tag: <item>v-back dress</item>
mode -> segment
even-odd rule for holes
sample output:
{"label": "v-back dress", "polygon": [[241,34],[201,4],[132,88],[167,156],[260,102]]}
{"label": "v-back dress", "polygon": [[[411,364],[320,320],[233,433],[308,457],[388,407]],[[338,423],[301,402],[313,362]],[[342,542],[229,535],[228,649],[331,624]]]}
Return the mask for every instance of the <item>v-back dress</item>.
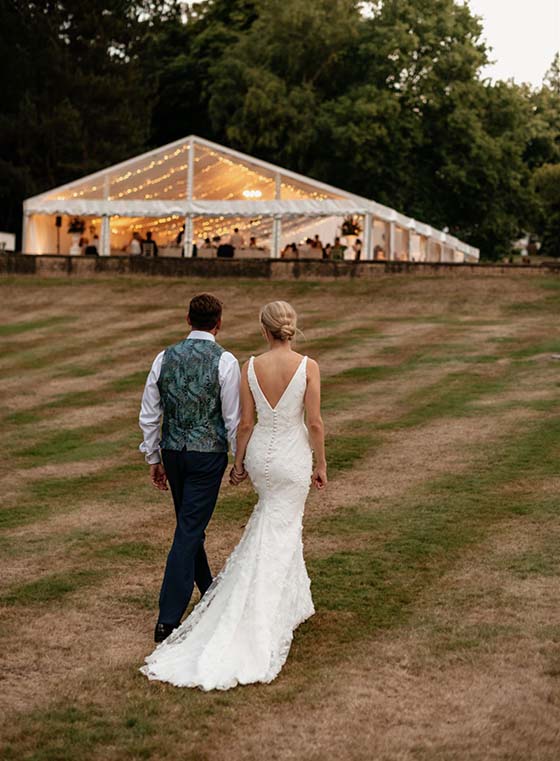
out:
{"label": "v-back dress", "polygon": [[295,628],[315,613],[303,555],[302,521],[312,473],[312,454],[304,418],[304,399],[307,383],[307,358],[304,357],[276,406],[272,407],[260,388],[251,356],[248,368],[248,381],[255,403],[258,419],[247,447],[245,465],[258,496],[258,500],[240,541],[204,596],[181,626],[153,651],[141,670],[149,679],[164,681],[179,686],[226,690],[240,684],[273,681],[287,660]]}

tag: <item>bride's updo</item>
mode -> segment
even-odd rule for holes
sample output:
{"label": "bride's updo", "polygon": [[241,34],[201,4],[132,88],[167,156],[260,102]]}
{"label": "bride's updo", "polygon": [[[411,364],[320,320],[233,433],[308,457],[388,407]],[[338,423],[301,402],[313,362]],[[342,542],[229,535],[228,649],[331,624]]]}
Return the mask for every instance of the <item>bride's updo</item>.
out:
{"label": "bride's updo", "polygon": [[297,315],[293,307],[288,303],[284,301],[275,301],[269,303],[262,308],[260,314],[260,320],[262,325],[275,339],[283,341],[292,340],[296,333],[297,329]]}

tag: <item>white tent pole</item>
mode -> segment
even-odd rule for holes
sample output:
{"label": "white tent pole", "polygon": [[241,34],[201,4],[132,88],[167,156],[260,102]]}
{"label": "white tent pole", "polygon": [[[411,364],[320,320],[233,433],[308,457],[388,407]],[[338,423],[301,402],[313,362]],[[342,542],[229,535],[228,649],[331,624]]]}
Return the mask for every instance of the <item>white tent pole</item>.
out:
{"label": "white tent pole", "polygon": [[[192,201],[194,192],[194,173],[195,159],[194,152],[195,150],[193,137],[189,137],[189,144],[187,172],[186,193],[187,201]],[[188,257],[192,257],[193,239],[193,215],[189,213],[185,218],[185,227],[183,239],[183,256]]]}
{"label": "white tent pole", "polygon": [[272,237],[272,247],[271,254],[272,258],[280,258],[280,250],[281,228],[281,218],[278,216],[274,216],[273,220]]}
{"label": "white tent pole", "polygon": [[437,248],[437,243],[436,239],[430,236],[428,243],[430,255],[430,262],[434,256],[433,261],[437,262],[439,258],[439,252]]}
{"label": "white tent pole", "polygon": [[[99,255],[104,256],[110,256],[110,249],[111,251],[110,240],[111,233],[110,224],[110,219],[107,214],[103,214],[101,218],[100,247]],[[105,173],[103,185],[103,198],[108,201],[110,192],[109,175]]]}
{"label": "white tent pole", "polygon": [[188,162],[187,165],[187,179],[186,190],[187,200],[190,201],[193,199],[194,183],[194,165],[195,161],[194,152],[194,142],[191,137],[189,140]]}
{"label": "white tent pole", "polygon": [[[272,238],[271,255],[272,258],[280,258],[280,245],[282,225],[280,216],[276,215],[273,218]],[[281,200],[281,177],[279,173],[275,173],[275,200]]]}
{"label": "white tent pole", "polygon": [[188,257],[192,257],[193,235],[193,214],[187,214],[185,218],[185,229],[183,239],[183,256]]}
{"label": "white tent pole", "polygon": [[29,212],[25,211],[23,216],[22,235],[22,243],[21,250],[23,254],[28,253],[29,230],[30,216]]}
{"label": "white tent pole", "polygon": [[372,260],[373,256],[372,236],[372,228],[373,222],[372,215],[373,214],[369,213],[364,216],[364,246],[363,244],[364,257],[367,261]]}
{"label": "white tent pole", "polygon": [[110,226],[110,217],[107,215],[103,215],[102,219],[100,241],[100,255],[106,257],[110,256],[111,229]]}
{"label": "white tent pole", "polygon": [[395,260],[395,243],[396,237],[395,232],[395,221],[391,221],[389,224],[389,249],[388,256],[389,260]]}

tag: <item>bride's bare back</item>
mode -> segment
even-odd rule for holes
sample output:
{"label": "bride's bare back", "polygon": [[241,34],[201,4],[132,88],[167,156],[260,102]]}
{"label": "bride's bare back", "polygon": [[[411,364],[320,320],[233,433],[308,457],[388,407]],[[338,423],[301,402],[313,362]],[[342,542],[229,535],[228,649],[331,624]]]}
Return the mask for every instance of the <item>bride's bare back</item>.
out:
{"label": "bride's bare back", "polygon": [[290,349],[284,350],[272,350],[254,358],[254,368],[261,391],[272,408],[276,407],[289,385],[303,359],[303,355]]}

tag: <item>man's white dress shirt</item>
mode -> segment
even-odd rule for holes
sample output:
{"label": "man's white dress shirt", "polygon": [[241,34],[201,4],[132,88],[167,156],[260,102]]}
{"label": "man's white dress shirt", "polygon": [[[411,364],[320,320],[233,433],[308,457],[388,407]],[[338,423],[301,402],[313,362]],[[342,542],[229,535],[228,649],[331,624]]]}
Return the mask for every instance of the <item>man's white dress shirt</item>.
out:
{"label": "man's white dress shirt", "polygon": [[244,246],[244,239],[242,235],[238,233],[233,233],[230,237],[230,245],[231,245],[235,248],[240,248]]}
{"label": "man's white dress shirt", "polygon": [[[159,447],[161,434],[161,426],[163,410],[158,384],[164,352],[157,354],[147,379],[142,399],[139,423],[145,438],[139,448],[144,453],[147,464],[155,464],[161,462]],[[222,412],[228,439],[233,453],[235,454],[236,433],[240,417],[239,387],[240,383],[240,370],[238,361],[230,352],[224,351],[220,357],[218,369]],[[192,330],[186,340],[193,339],[216,341],[214,335],[206,331]]]}

